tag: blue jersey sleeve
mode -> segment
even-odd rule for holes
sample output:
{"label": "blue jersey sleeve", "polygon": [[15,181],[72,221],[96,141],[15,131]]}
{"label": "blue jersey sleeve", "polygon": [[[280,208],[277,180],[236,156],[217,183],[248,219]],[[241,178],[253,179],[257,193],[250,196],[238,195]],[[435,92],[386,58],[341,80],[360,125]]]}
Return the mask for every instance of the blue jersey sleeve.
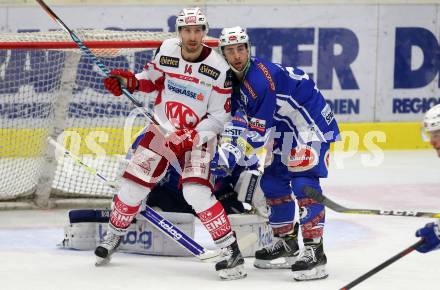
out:
{"label": "blue jersey sleeve", "polygon": [[291,116],[289,117],[297,130],[300,137],[304,143],[312,141],[331,142],[338,140],[339,136],[339,129],[333,112],[316,86],[313,80],[310,79],[308,75],[301,70],[290,67],[280,67],[280,71],[277,75],[277,84],[279,93],[277,95],[277,103],[279,106],[278,114],[282,115],[290,111]]}

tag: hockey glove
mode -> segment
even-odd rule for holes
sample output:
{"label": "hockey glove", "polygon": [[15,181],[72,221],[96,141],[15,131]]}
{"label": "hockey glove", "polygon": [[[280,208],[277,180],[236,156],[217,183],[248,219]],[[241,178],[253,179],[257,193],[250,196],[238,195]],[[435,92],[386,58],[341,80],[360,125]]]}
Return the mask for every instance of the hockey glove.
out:
{"label": "hockey glove", "polygon": [[224,143],[219,146],[212,160],[210,165],[211,169],[211,173],[217,176],[223,177],[229,175],[233,170],[237,164],[241,159],[243,155],[239,148],[229,143]]}
{"label": "hockey glove", "polygon": [[122,91],[121,86],[127,89],[131,94],[135,91],[138,86],[138,81],[133,73],[129,71],[117,69],[115,69],[110,72],[110,76],[104,79],[103,82],[106,89],[114,95],[118,96],[122,95]]}
{"label": "hockey glove", "polygon": [[440,227],[439,225],[440,221],[436,223],[429,223],[427,224],[416,232],[416,236],[424,239],[424,243],[422,244],[418,247],[415,249],[419,252],[424,253],[440,248]]}
{"label": "hockey glove", "polygon": [[198,143],[198,135],[197,131],[189,129],[181,129],[172,133],[166,137],[166,144],[175,154],[177,158],[181,157],[188,151],[192,150],[193,145]]}

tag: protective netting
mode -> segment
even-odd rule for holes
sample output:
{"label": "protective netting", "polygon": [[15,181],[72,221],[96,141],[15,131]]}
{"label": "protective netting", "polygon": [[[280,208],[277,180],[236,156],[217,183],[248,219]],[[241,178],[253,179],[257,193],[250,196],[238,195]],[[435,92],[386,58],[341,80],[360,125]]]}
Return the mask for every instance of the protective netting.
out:
{"label": "protective netting", "polygon": [[[153,43],[155,40],[160,42],[168,38],[175,37],[176,33],[170,32],[135,31],[120,31],[110,30],[88,29],[84,29],[80,30],[75,30],[74,33],[83,41],[111,41],[115,42],[131,41],[129,42],[138,41],[143,41],[146,43]],[[56,30],[58,31],[44,32],[34,32],[12,33],[4,33],[0,34],[0,42],[16,42],[29,43],[56,42],[72,42],[71,36],[63,30]]]}
{"label": "protective netting", "polygon": [[[79,49],[49,49],[55,43],[66,42],[71,44],[69,36],[62,31],[55,32],[7,34],[0,35],[0,41],[2,45],[21,42],[25,48],[0,49],[0,200],[14,200],[38,194],[37,190],[45,181],[50,180],[50,196],[112,197],[112,191],[82,167],[75,165],[71,159],[57,158],[57,162],[52,161],[49,153],[54,149],[48,147],[47,136],[52,136],[74,153],[112,180],[117,178],[119,164],[131,140],[123,137],[137,132],[147,123],[141,115],[134,119],[133,125],[124,130],[127,119],[135,107],[125,96],[115,97],[106,92],[102,83],[103,75],[88,57],[81,54]],[[166,38],[173,37],[175,33],[132,32],[84,30],[76,32],[83,41],[107,41],[105,48],[99,45],[99,50],[93,50],[107,67],[126,69],[138,72],[153,55],[155,49],[142,47],[157,47],[154,41],[161,41]],[[140,48],[121,48],[120,41],[144,41],[145,45]],[[136,94],[134,96],[148,107],[151,95]],[[112,42],[117,43],[116,48],[112,46]],[[29,50],[30,46],[40,46]]]}

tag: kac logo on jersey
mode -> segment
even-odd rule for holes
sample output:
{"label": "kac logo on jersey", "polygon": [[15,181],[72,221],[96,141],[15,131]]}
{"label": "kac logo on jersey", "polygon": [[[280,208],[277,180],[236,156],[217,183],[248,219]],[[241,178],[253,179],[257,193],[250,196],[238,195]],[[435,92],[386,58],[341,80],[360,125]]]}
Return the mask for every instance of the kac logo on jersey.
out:
{"label": "kac logo on jersey", "polygon": [[182,103],[170,101],[166,103],[165,110],[166,115],[168,119],[173,125],[176,129],[181,129],[185,128],[190,129],[194,128],[199,122],[199,118],[195,112],[190,108]]}
{"label": "kac logo on jersey", "polygon": [[159,61],[160,65],[164,66],[173,67],[178,67],[179,65],[179,58],[172,57],[168,56],[161,56]]}

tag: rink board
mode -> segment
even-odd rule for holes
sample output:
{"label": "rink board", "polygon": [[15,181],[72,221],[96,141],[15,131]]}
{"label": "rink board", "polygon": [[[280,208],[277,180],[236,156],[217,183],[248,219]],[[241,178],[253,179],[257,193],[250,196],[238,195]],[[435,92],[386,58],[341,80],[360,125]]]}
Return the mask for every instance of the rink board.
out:
{"label": "rink board", "polygon": [[[424,149],[430,148],[430,143],[422,141],[421,132],[421,124],[413,122],[397,123],[344,123],[340,124],[342,142],[335,144],[334,150],[343,150],[368,151],[380,149],[385,150],[401,150]],[[124,142],[124,132],[123,128],[102,128],[73,128],[66,130],[68,138],[65,138],[64,145],[75,154],[97,156],[104,154],[109,155],[123,155],[133,139],[131,138]],[[41,156],[46,144],[45,139],[47,135],[47,130],[35,128],[29,129],[0,129],[0,157],[32,157]],[[138,127],[131,132],[137,132],[142,129]],[[99,140],[108,140],[103,142]]]}

